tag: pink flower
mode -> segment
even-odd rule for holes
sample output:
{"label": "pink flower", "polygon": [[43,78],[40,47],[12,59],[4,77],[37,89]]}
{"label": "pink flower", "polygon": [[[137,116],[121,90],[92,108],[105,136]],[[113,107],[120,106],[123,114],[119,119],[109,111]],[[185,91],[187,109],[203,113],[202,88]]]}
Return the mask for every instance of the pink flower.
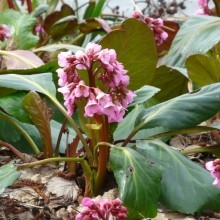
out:
{"label": "pink flower", "polygon": [[200,7],[200,9],[198,9],[195,13],[195,14],[200,15],[212,15],[212,11],[210,10],[208,5],[209,1],[210,0],[197,0],[197,2]]}
{"label": "pink flower", "polygon": [[75,97],[76,97],[78,98],[83,96],[84,97],[88,97],[89,95],[89,88],[87,85],[86,87],[84,81],[81,80],[77,86],[76,85],[75,92]]}
{"label": "pink flower", "polygon": [[65,71],[62,69],[60,68],[55,71],[57,72],[59,77],[58,84],[60,86],[65,86],[67,82],[67,75]]}
{"label": "pink flower", "polygon": [[11,35],[9,33],[9,27],[8,26],[4,24],[0,24],[0,41],[2,41],[2,42],[6,39],[10,39]]}
{"label": "pink flower", "polygon": [[156,19],[148,17],[149,16],[144,17],[141,13],[137,12],[134,12],[132,16],[133,18],[137,18],[136,19],[146,23],[147,26],[153,31],[155,39],[157,46],[159,46],[168,38],[168,34],[162,29],[163,25],[164,27],[163,20],[159,18]]}
{"label": "pink flower", "polygon": [[64,67],[68,65],[67,57],[68,58],[72,56],[72,52],[70,51],[67,52],[62,52],[58,54],[58,63],[60,67]]}
{"label": "pink flower", "polygon": [[98,56],[98,52],[99,53],[101,49],[101,45],[96,44],[92,42],[88,43],[85,49],[86,53],[86,54],[90,59],[94,59]]}
{"label": "pink flower", "polygon": [[[125,112],[125,108],[133,101],[133,93],[126,88],[129,84],[129,76],[126,75],[127,71],[124,68],[123,64],[117,61],[117,56],[115,50],[106,48],[102,50],[100,45],[93,43],[89,43],[86,48],[85,52],[81,51],[77,51],[74,56],[71,52],[61,52],[58,56],[58,63],[60,67],[57,71],[59,78],[58,83],[60,87],[58,91],[62,93],[65,101],[64,104],[68,111],[69,116],[74,113],[76,97],[79,104],[82,97],[84,103],[86,100],[85,109],[85,117],[92,117],[96,114],[100,115],[103,114],[108,117],[109,122],[118,122],[122,120]],[[96,77],[103,82],[105,88],[108,86],[106,93],[102,92],[99,88],[95,87],[96,79],[91,79]],[[78,70],[86,70],[88,73],[89,83],[90,81],[93,87],[87,86],[78,73],[84,74],[86,72]]]}
{"label": "pink flower", "polygon": [[215,159],[217,160],[207,162],[205,165],[206,169],[210,171],[211,174],[215,179],[213,183],[215,185],[220,188],[220,159]]}
{"label": "pink flower", "polygon": [[103,220],[112,219],[112,217],[116,217],[113,219],[120,220],[127,220],[127,211],[126,207],[124,207],[119,199],[111,200],[113,201],[108,201],[108,199],[104,198],[103,198],[99,201],[87,197],[82,200],[82,204],[86,207],[85,208],[82,213],[78,214],[77,213],[76,220]]}
{"label": "pink flower", "polygon": [[99,116],[102,112],[102,110],[100,106],[97,102],[97,100],[93,99],[89,99],[89,101],[88,101],[86,106],[85,107],[85,116],[88,117],[93,117],[94,115],[95,114],[99,114]]}
{"label": "pink flower", "polygon": [[204,7],[208,5],[209,0],[197,0],[197,2],[200,7]]}

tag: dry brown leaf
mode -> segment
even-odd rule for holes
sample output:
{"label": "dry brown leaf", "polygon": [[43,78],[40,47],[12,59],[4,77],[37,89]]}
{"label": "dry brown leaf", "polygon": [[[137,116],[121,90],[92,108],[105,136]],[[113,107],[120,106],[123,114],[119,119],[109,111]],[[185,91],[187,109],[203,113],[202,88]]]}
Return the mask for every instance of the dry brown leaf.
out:
{"label": "dry brown leaf", "polygon": [[67,180],[64,179],[60,177],[55,176],[51,178],[47,185],[47,190],[53,194],[54,194],[61,197],[65,197],[73,200],[74,201],[76,200],[78,196],[79,188],[74,180],[71,181]]}

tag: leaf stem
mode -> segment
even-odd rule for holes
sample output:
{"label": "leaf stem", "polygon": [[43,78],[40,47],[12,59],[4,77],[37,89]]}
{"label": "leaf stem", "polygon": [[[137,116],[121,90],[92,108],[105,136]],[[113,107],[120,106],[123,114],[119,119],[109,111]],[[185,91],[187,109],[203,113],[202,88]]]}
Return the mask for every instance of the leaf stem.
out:
{"label": "leaf stem", "polygon": [[63,161],[72,162],[79,162],[81,163],[84,159],[84,157],[80,158],[76,158],[62,157],[56,157],[52,158],[49,158],[34,162],[30,163],[28,163],[17,165],[17,170],[21,170],[33,167],[39,165],[43,165],[48,163],[57,162]]}
{"label": "leaf stem", "polygon": [[138,129],[134,129],[125,140],[121,146],[121,147],[125,147],[131,140],[134,135],[138,132]]}
{"label": "leaf stem", "polygon": [[93,158],[91,150],[88,145],[80,130],[72,118],[72,117],[69,116],[66,111],[63,107],[58,101],[59,100],[57,100],[48,93],[47,94],[47,95],[51,100],[57,107],[62,113],[69,122],[75,131],[81,141],[86,152],[88,157],[89,163],[90,164],[94,163],[93,162]]}
{"label": "leaf stem", "polygon": [[26,59],[19,55],[12,52],[0,50],[0,54],[3,55],[15,58],[19,60],[32,68],[37,68],[37,66],[36,66],[32,63]]}
{"label": "leaf stem", "polygon": [[192,149],[188,149],[180,151],[183,155],[186,155],[196,153],[206,153],[204,152],[211,153],[220,153],[220,149],[219,148],[213,149],[213,147],[205,147],[207,148],[203,147],[199,147]]}
{"label": "leaf stem", "polygon": [[38,148],[32,139],[28,134],[20,125],[10,118],[4,115],[0,114],[0,118],[1,118],[13,125],[25,138],[28,142],[32,148],[32,150],[33,150],[35,154],[39,154],[40,152]]}

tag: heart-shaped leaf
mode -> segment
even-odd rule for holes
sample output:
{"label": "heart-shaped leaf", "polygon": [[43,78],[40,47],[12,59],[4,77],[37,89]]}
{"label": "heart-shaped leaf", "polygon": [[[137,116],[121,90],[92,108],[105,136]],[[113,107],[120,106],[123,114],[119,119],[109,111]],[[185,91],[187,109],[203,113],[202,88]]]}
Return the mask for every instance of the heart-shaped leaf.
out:
{"label": "heart-shaped leaf", "polygon": [[110,163],[114,173],[116,180],[118,184],[119,192],[119,196],[122,200],[124,205],[128,208],[130,217],[132,219],[138,219],[141,217],[139,214],[146,217],[152,217],[156,216],[157,212],[157,204],[160,193],[160,189],[161,173],[159,169],[155,165],[153,166],[141,155],[135,151],[129,148],[113,147],[110,152]]}
{"label": "heart-shaped leaf", "polygon": [[11,163],[9,163],[0,167],[0,194],[2,194],[4,190],[7,186],[9,186],[15,182],[18,177],[19,177],[21,173],[17,171],[15,166]]}
{"label": "heart-shaped leaf", "polygon": [[155,140],[150,140],[148,141],[139,141],[137,144],[137,151],[147,159],[158,165],[162,171],[162,182],[161,202],[167,207],[173,210],[184,213],[191,214],[198,213],[204,210],[220,211],[220,190],[212,184],[214,180],[211,176],[209,172],[204,169],[200,166],[194,163],[180,153],[174,150],[169,146],[162,142]]}
{"label": "heart-shaped leaf", "polygon": [[157,62],[157,50],[156,45],[153,34],[151,30],[145,23],[132,18],[131,18],[124,21],[121,25],[120,30],[116,30],[112,31],[105,36],[100,42],[103,48],[107,48],[115,50],[117,54],[117,58],[124,66],[128,73],[130,80],[129,88],[134,91],[147,84],[151,81],[155,73],[156,66]]}
{"label": "heart-shaped leaf", "polygon": [[202,16],[193,16],[188,19],[181,27],[176,36],[173,42],[167,58],[166,64],[170,66],[184,67],[185,60],[191,55],[195,54],[199,54],[206,53],[210,49],[217,43],[220,41],[220,31],[219,27],[220,23],[220,18],[212,16]]}

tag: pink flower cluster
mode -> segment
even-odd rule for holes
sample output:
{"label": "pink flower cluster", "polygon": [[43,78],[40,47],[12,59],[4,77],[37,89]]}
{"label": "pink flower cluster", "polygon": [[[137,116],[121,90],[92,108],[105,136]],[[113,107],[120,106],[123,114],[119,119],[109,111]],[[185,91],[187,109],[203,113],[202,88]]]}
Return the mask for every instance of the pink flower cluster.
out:
{"label": "pink flower cluster", "polygon": [[206,169],[210,171],[211,174],[215,179],[213,183],[215,185],[220,188],[220,159],[215,159],[217,160],[207,162],[205,165]]}
{"label": "pink flower cluster", "polygon": [[[77,101],[84,100],[86,101],[85,110],[85,117],[93,117],[95,114],[100,115],[106,115],[109,122],[118,122],[122,121],[125,110],[132,101],[135,94],[131,91],[127,89],[129,82],[129,78],[126,74],[127,72],[124,67],[117,59],[115,50],[111,49],[105,49],[101,50],[101,46],[94,43],[89,43],[85,49],[85,53],[81,51],[77,51],[74,56],[71,52],[61,52],[58,56],[58,63],[60,67],[57,71],[59,78],[58,84],[61,88],[57,90],[62,93],[65,101],[64,104],[67,109],[70,116],[74,113],[75,105]],[[90,86],[87,86],[78,73],[81,70],[87,70],[88,76],[90,82]],[[95,84],[96,80],[95,76],[109,89],[106,89],[107,93],[100,90]]]}
{"label": "pink flower cluster", "polygon": [[121,202],[118,198],[111,201],[107,201],[109,200],[105,198],[103,198],[99,201],[94,200],[96,199],[90,199],[92,198],[85,197],[82,201],[83,206],[85,206],[86,207],[82,213],[78,214],[77,215],[75,219],[78,220],[109,220],[111,215],[112,218],[113,216],[115,220],[127,220],[127,210],[124,206],[123,207]]}
{"label": "pink flower cluster", "polygon": [[200,9],[198,9],[195,13],[195,14],[200,15],[211,15],[212,13],[212,11],[210,10],[208,5],[209,1],[210,0],[197,0],[197,2],[200,7]]}
{"label": "pink flower cluster", "polygon": [[9,31],[9,27],[8,26],[4,24],[0,24],[0,41],[2,41],[2,42],[6,39],[10,39],[11,35],[10,37]]}
{"label": "pink flower cluster", "polygon": [[139,12],[134,12],[132,17],[144,22],[149,26],[152,31],[153,31],[156,43],[157,43],[157,46],[159,46],[168,38],[168,34],[161,28],[164,26],[163,21],[162,19],[158,18],[157,19],[151,18],[147,16],[145,17]]}

